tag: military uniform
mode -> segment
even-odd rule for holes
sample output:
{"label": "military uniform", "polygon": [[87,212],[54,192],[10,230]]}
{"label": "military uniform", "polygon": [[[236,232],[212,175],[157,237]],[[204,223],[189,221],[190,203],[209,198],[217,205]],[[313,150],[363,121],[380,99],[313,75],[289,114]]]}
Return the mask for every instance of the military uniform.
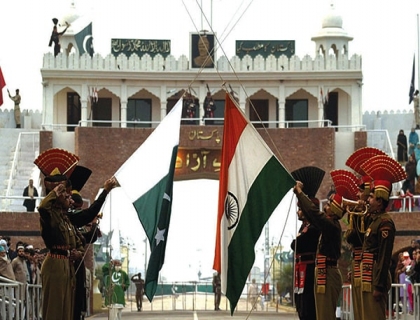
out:
{"label": "military uniform", "polygon": [[314,290],[314,278],[316,254],[320,233],[319,229],[305,220],[300,228],[298,236],[291,242],[291,249],[295,251],[295,298],[296,308],[300,320],[316,320],[316,314]]}
{"label": "military uniform", "polygon": [[365,223],[366,217],[356,214],[352,214],[349,218],[351,221],[349,228],[345,235],[346,240],[352,247],[351,277],[352,294],[352,298],[354,319],[361,319],[361,269],[362,249],[363,241],[365,230]]}
{"label": "military uniform", "polygon": [[21,125],[20,120],[21,114],[20,107],[21,97],[18,90],[16,90],[16,95],[12,97],[9,92],[9,96],[12,101],[14,101],[14,117],[16,124],[16,128],[21,128]]}
{"label": "military uniform", "polygon": [[385,212],[389,203],[389,199],[392,188],[392,184],[406,179],[407,175],[404,169],[396,160],[385,155],[378,155],[371,158],[361,165],[361,169],[373,179],[370,188],[370,195],[368,199],[370,218],[370,223],[366,231],[363,244],[361,270],[362,268],[361,287],[362,292],[361,301],[361,311],[363,320],[377,319],[381,320],[385,319],[386,315],[388,292],[391,287],[391,276],[390,271],[393,246],[396,230],[394,223],[390,215]]}
{"label": "military uniform", "polygon": [[374,300],[373,292],[375,290],[386,293],[391,289],[391,275],[389,271],[396,229],[393,221],[391,217],[388,213],[378,213],[371,216],[372,220],[365,234],[362,257],[362,288],[361,307],[362,319],[367,320],[376,319],[380,320],[385,318],[385,312],[387,304],[387,294],[383,295],[379,302]]}
{"label": "military uniform", "polygon": [[41,202],[38,210],[40,215],[41,227],[41,232],[46,246],[50,251],[43,262],[41,272],[43,290],[42,309],[43,320],[73,320],[74,299],[75,273],[73,263],[69,260],[71,250],[76,249],[82,253],[84,250],[83,245],[74,228],[61,208],[56,206],[57,197],[55,191],[51,191]]}
{"label": "military uniform", "polygon": [[303,193],[296,194],[301,207],[309,221],[321,230],[321,236],[318,245],[315,272],[315,299],[317,319],[330,320],[336,320],[336,308],[342,285],[342,280],[341,273],[337,266],[337,262],[341,254],[341,228],[339,220],[327,217],[324,212],[320,212],[318,207]]}

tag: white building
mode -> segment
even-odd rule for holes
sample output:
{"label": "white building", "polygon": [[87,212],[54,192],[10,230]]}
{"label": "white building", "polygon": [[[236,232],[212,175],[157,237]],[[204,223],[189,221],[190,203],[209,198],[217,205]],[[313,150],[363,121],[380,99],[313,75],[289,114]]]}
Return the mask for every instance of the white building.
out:
{"label": "white building", "polygon": [[[124,53],[117,56],[110,54],[105,57],[96,54],[92,57],[86,53],[80,55],[76,44],[74,31],[71,26],[60,39],[62,52],[55,57],[52,53],[45,54],[41,71],[44,86],[42,120],[45,129],[53,125],[61,125],[69,131],[81,121],[82,126],[97,125],[119,127],[136,126],[130,121],[139,119],[143,122],[137,126],[152,127],[162,119],[186,90],[190,91],[200,105],[196,123],[201,124],[204,111],[201,107],[207,92],[207,84],[211,90],[217,106],[215,117],[222,118],[225,95],[223,84],[237,93],[240,107],[253,122],[260,119],[267,127],[306,126],[313,127],[327,125],[322,121],[326,119],[333,125],[357,127],[362,125],[362,56],[349,54],[349,43],[352,39],[342,27],[342,20],[332,7],[322,22],[322,29],[311,39],[315,42],[314,57],[281,56],[277,58],[273,55],[257,55],[253,58],[249,55],[228,58],[222,55],[214,63],[214,67],[201,69],[191,67],[192,61],[185,55],[178,58],[171,55],[165,57],[159,54],[154,56],[132,54],[128,57]],[[74,25],[78,24],[79,15],[73,6],[64,19]],[[92,101],[93,91],[98,93],[98,103]],[[324,108],[324,99],[328,95],[328,107]],[[108,121],[103,123],[93,122],[89,120]],[[305,121],[305,123],[293,123],[289,121]]]}

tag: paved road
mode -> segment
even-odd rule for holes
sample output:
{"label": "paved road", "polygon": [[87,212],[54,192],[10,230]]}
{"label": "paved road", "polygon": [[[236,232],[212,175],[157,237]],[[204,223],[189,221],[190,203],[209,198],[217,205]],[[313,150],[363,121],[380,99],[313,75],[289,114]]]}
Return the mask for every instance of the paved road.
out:
{"label": "paved road", "polygon": [[[278,313],[264,312],[259,311],[251,313],[241,312],[234,312],[233,318],[228,311],[175,311],[153,312],[147,311],[145,312],[129,311],[124,310],[121,316],[121,319],[136,319],[149,320],[153,319],[168,320],[175,319],[190,320],[206,320],[210,319],[227,320],[232,320],[232,318],[238,319],[258,320],[269,319],[281,319],[298,320],[297,315],[293,312],[278,311]],[[88,318],[90,320],[116,320],[108,317],[108,314],[104,313],[102,314],[98,314]]]}

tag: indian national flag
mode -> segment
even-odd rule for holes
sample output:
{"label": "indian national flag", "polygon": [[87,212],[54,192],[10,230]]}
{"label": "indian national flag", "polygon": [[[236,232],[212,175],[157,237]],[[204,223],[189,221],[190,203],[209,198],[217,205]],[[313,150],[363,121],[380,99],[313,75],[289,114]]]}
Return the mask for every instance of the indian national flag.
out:
{"label": "indian national flag", "polygon": [[147,139],[120,168],[115,175],[119,183],[133,204],[149,241],[151,252],[145,279],[145,294],[151,302],[156,291],[159,273],[163,265],[168,235],[171,213],[173,182],[177,152],[179,143],[180,127],[182,108],[182,99],[180,99],[169,113]]}
{"label": "indian national flag", "polygon": [[242,292],[255,259],[254,247],[269,217],[285,195],[293,186],[295,182],[293,178],[274,155],[259,134],[227,94],[226,97],[221,165],[219,185],[219,194],[215,254],[213,269],[221,273],[222,291],[229,300],[232,315]]}

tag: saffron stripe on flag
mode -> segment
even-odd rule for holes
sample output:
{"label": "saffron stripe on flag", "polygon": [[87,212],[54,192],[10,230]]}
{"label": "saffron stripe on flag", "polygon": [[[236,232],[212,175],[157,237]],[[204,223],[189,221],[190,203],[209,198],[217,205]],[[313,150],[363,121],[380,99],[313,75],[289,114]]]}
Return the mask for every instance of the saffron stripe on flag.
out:
{"label": "saffron stripe on flag", "polygon": [[229,300],[232,314],[240,297],[250,271],[255,259],[254,247],[260,235],[265,224],[283,197],[295,183],[293,178],[277,159],[259,134],[233,102],[228,94],[226,96],[225,115],[219,188],[219,197],[217,221],[214,269],[221,274],[222,291]]}

